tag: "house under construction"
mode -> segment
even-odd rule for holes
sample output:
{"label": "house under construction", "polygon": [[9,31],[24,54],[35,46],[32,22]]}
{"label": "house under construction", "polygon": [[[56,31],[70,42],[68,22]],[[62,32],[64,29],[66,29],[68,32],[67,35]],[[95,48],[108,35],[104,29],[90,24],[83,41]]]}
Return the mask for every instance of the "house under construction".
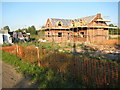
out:
{"label": "house under construction", "polygon": [[101,42],[109,39],[109,28],[113,28],[114,27],[109,27],[106,22],[111,22],[108,20],[106,20],[101,17],[101,13],[96,14],[98,15],[89,16],[81,18],[73,19],[75,20],[69,19],[62,19],[48,18],[44,29],[45,31],[45,39],[49,42],[61,42],[65,41],[74,42],[80,42],[97,43],[101,43]]}

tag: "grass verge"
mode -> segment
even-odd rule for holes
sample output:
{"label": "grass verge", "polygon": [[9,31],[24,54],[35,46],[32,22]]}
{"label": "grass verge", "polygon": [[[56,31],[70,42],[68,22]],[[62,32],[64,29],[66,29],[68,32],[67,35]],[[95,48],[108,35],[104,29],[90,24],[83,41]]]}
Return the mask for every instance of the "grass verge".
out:
{"label": "grass verge", "polygon": [[2,60],[7,63],[15,67],[17,72],[21,72],[23,75],[27,77],[28,76],[30,76],[33,83],[34,82],[38,84],[38,88],[82,88],[84,87],[79,84],[77,84],[73,82],[69,79],[65,78],[67,79],[65,81],[64,79],[60,73],[56,73],[54,72],[49,68],[41,68],[35,65],[36,64],[31,64],[20,59],[15,55],[14,54],[10,54],[6,52],[3,51],[2,54]]}

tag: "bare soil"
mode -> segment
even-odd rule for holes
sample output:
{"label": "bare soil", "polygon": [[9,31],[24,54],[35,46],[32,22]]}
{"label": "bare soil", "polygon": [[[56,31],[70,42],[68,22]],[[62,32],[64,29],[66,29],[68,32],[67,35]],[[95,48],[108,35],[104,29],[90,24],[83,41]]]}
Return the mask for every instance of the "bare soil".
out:
{"label": "bare soil", "polygon": [[120,39],[110,39],[106,41],[104,41],[100,44],[105,45],[120,45]]}
{"label": "bare soil", "polygon": [[33,88],[37,87],[35,83],[31,83],[33,82],[30,80],[30,77],[25,77],[20,73],[16,72],[15,68],[14,67],[10,65],[5,63],[5,62],[0,63],[2,64],[2,88]]}

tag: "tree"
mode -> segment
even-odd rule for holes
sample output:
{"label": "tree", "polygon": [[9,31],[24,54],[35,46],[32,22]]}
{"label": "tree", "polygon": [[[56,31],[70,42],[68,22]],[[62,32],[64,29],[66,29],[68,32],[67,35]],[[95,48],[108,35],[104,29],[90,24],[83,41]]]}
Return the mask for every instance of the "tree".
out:
{"label": "tree", "polygon": [[23,30],[19,29],[14,32],[23,32],[21,31]]}
{"label": "tree", "polygon": [[27,28],[29,29],[25,32],[32,34],[32,35],[36,34],[36,28],[33,26]]}
{"label": "tree", "polygon": [[36,28],[33,26],[31,26],[31,34],[36,34]]}
{"label": "tree", "polygon": [[[114,35],[120,35],[120,28],[116,28],[118,29],[109,29],[109,34]],[[110,27],[118,27],[112,24],[109,24]]]}
{"label": "tree", "polygon": [[116,27],[112,24],[109,24],[110,27]]}
{"label": "tree", "polygon": [[33,26],[30,27],[21,29],[16,30],[16,32],[23,32],[26,31],[24,32],[29,33],[33,35],[36,34],[36,28]]}
{"label": "tree", "polygon": [[31,33],[31,27],[28,27],[27,32],[26,30],[27,33]]}
{"label": "tree", "polygon": [[40,27],[43,28],[45,28],[45,26]]}
{"label": "tree", "polygon": [[3,27],[4,30],[8,30],[9,33],[10,31],[10,30],[9,26],[7,26]]}

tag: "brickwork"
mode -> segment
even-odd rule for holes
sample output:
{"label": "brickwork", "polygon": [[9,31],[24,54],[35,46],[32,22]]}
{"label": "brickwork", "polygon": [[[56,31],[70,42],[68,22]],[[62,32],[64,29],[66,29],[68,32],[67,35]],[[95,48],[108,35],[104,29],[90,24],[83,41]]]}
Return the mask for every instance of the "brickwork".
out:
{"label": "brickwork", "polygon": [[[62,41],[75,41],[75,42],[90,42],[90,43],[100,43],[100,42],[103,42],[103,41],[108,40],[109,37],[109,32],[108,29],[100,26],[108,26],[105,21],[103,20],[103,18],[101,17],[101,14],[99,13],[96,16],[92,16],[92,17],[85,17],[85,18],[80,19],[80,20],[82,20],[83,22],[81,23],[81,21],[80,22],[78,22],[79,21],[79,18],[78,21],[74,21],[74,20],[66,20],[66,19],[48,19],[46,23],[46,28],[48,28],[47,30],[45,30],[45,36],[47,37],[45,38],[47,41],[51,42],[51,41],[54,41],[54,42],[59,42],[59,41],[62,42]],[[77,26],[73,24],[73,21],[74,23],[80,23],[80,25],[78,25],[78,27]],[[58,23],[60,21],[60,22],[62,26],[59,26],[57,25]],[[55,24],[55,20],[57,20]],[[84,28],[82,28],[82,26],[84,26]],[[51,21],[51,20],[54,20],[54,21]],[[98,21],[98,20],[101,20],[101,21]],[[86,22],[86,21],[89,21],[89,22]],[[58,35],[61,34],[61,36]],[[81,27],[80,25],[82,25]],[[86,25],[85,27],[84,25]],[[86,21],[83,20],[86,20]],[[58,20],[60,20],[58,21]],[[71,26],[73,26],[71,27]],[[54,23],[54,24],[53,24]],[[73,24],[73,25],[72,24]],[[49,28],[48,28],[49,27]]]}
{"label": "brickwork", "polygon": [[98,43],[103,41],[108,40],[109,37],[108,30],[100,29],[92,29],[88,30],[88,38],[91,43]]}

